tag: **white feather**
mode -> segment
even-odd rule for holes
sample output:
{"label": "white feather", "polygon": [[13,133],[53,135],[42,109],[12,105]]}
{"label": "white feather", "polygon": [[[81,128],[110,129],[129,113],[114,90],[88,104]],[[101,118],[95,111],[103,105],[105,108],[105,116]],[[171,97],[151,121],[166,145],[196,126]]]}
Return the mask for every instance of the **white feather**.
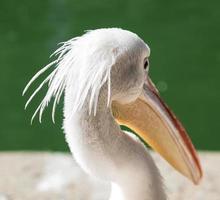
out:
{"label": "white feather", "polygon": [[110,83],[111,85],[110,76],[111,68],[115,61],[117,56],[114,50],[116,44],[106,43],[108,48],[96,44],[101,41],[97,30],[86,32],[83,36],[74,38],[62,43],[62,46],[55,51],[51,56],[57,56],[57,59],[47,65],[34,75],[25,88],[23,92],[24,95],[32,83],[42,74],[52,66],[56,67],[42,82],[32,94],[26,104],[25,109],[34,97],[48,81],[48,89],[46,94],[34,113],[31,120],[39,113],[39,121],[41,122],[43,111],[53,96],[54,100],[52,112],[52,118],[54,122],[56,120],[54,119],[56,106],[58,104],[61,97],[67,87],[72,91],[75,98],[73,106],[72,114],[81,109],[84,104],[87,97],[90,93],[89,109],[89,113],[96,113],[99,94],[101,88],[107,81],[108,87],[108,97],[107,106],[109,106],[110,98]]}

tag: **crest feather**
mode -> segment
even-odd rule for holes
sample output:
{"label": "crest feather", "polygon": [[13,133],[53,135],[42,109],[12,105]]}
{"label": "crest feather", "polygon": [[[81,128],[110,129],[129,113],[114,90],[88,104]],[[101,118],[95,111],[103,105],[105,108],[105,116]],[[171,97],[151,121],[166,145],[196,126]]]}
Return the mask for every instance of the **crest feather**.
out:
{"label": "crest feather", "polygon": [[101,87],[107,82],[108,86],[108,98],[107,107],[110,102],[110,87],[111,79],[110,81],[111,67],[115,62],[116,56],[114,53],[114,47],[111,42],[104,43],[104,45],[100,45],[100,42],[104,42],[93,31],[89,31],[82,36],[74,38],[62,43],[62,46],[57,49],[51,56],[56,56],[57,58],[43,68],[33,76],[24,89],[23,94],[24,95],[33,82],[41,75],[53,66],[55,68],[42,82],[35,90],[29,98],[25,106],[25,109],[27,107],[34,97],[47,82],[48,84],[48,89],[43,99],[33,114],[31,122],[39,112],[39,121],[41,122],[44,109],[49,104],[50,100],[54,97],[52,112],[52,120],[55,121],[54,119],[56,106],[59,102],[61,97],[64,92],[70,90],[72,95],[74,96],[74,100],[71,114],[74,113],[82,108],[88,95],[90,95],[89,104],[89,114],[93,113],[96,115],[98,99]]}

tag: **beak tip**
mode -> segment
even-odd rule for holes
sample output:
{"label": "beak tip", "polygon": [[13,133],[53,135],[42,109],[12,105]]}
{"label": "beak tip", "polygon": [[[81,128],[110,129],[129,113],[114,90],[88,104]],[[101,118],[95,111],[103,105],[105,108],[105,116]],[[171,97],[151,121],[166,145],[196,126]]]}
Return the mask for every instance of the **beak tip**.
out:
{"label": "beak tip", "polygon": [[203,175],[201,174],[199,178],[198,176],[198,178],[193,180],[194,185],[199,185],[201,183]]}
{"label": "beak tip", "polygon": [[200,164],[199,162],[199,166],[198,164],[197,169],[195,173],[191,175],[193,176],[190,178],[192,181],[194,185],[199,185],[201,183],[203,176],[203,171]]}
{"label": "beak tip", "polygon": [[200,171],[200,174],[198,178],[195,183],[195,185],[197,185],[201,183],[203,177],[203,173],[201,169]]}

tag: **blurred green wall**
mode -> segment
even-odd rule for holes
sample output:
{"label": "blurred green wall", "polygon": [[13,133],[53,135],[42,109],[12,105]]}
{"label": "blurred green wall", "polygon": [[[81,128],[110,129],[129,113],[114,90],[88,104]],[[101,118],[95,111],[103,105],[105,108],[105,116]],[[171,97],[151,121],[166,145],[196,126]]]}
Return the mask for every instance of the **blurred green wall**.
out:
{"label": "blurred green wall", "polygon": [[152,78],[160,89],[162,96],[183,122],[197,148],[201,149],[220,150],[220,124],[219,120],[220,86],[219,82],[220,72],[220,0],[209,1],[203,0],[166,0],[90,0],[1,0],[0,13],[0,88],[1,92],[0,105],[1,112],[0,119],[0,150],[67,150],[63,133],[61,129],[62,109],[62,104],[57,111],[56,124],[52,123],[50,116],[51,107],[47,109],[43,117],[42,125],[36,120],[30,125],[31,115],[42,97],[45,90],[36,98],[25,113],[24,106],[27,96],[23,97],[21,95],[23,88],[32,75],[51,60],[49,56],[57,47],[57,43],[82,34],[84,30],[94,29],[102,27],[120,27],[135,32],[148,43],[152,51],[150,63],[151,67],[150,72]]}

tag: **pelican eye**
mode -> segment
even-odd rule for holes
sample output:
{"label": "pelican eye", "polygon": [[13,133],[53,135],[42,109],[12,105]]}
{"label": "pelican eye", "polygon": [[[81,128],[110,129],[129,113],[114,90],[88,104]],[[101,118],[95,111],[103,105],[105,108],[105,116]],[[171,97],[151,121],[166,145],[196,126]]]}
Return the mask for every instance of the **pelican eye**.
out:
{"label": "pelican eye", "polygon": [[146,71],[149,65],[149,61],[147,59],[144,64],[144,68]]}

